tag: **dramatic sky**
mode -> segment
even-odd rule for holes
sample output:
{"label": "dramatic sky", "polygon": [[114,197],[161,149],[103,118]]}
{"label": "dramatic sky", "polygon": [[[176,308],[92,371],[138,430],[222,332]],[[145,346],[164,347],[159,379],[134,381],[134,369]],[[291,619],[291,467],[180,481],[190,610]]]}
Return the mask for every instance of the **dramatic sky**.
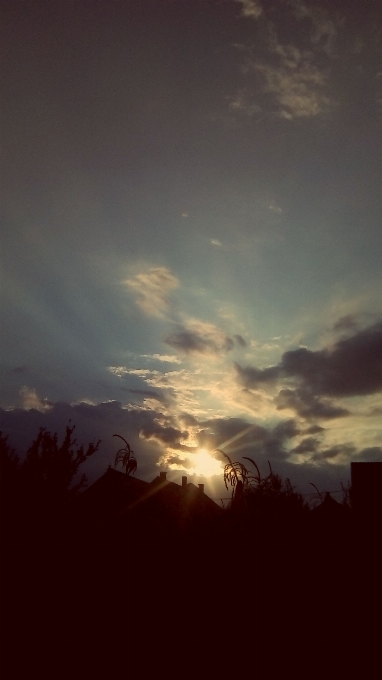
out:
{"label": "dramatic sky", "polygon": [[42,425],[61,434],[71,418],[80,440],[103,440],[87,471],[92,480],[104,471],[116,453],[115,432],[127,438],[138,456],[138,476],[149,480],[166,468],[174,482],[186,473],[193,482],[205,481],[211,496],[227,495],[222,486],[222,449],[237,461],[251,455],[265,472],[268,463],[307,493],[311,481],[324,490],[337,489],[348,479],[351,460],[382,460],[382,2],[376,0],[208,0],[2,0],[2,238],[0,427],[21,451]]}

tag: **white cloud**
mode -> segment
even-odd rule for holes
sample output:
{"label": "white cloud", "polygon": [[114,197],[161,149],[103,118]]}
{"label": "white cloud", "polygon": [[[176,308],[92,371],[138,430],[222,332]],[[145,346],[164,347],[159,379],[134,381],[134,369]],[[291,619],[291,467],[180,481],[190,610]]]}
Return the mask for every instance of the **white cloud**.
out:
{"label": "white cloud", "polygon": [[52,408],[53,404],[46,399],[39,397],[35,389],[24,386],[20,389],[20,394],[22,401],[22,408],[27,410],[32,409],[44,412]]}
{"label": "white cloud", "polygon": [[168,294],[180,285],[179,279],[166,267],[155,267],[129,278],[122,282],[125,285],[136,294],[136,303],[147,316],[163,317],[170,307],[168,298]]}

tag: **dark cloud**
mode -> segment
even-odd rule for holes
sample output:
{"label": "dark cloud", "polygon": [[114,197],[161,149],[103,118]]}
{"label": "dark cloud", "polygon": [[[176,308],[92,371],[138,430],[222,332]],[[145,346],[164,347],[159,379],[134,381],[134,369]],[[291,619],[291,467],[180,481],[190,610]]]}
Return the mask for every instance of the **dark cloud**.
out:
{"label": "dark cloud", "polygon": [[333,348],[314,352],[303,348],[285,353],[282,358],[281,369],[284,375],[299,378],[312,389],[314,394],[341,397],[371,394],[382,390],[382,322],[378,322],[348,338],[338,341]]}
{"label": "dark cloud", "polygon": [[196,353],[203,354],[217,354],[229,351],[234,348],[234,340],[228,336],[221,337],[217,334],[204,333],[200,331],[183,329],[181,331],[168,335],[165,340],[168,345],[183,353],[188,354]]}
{"label": "dark cloud", "polygon": [[180,417],[184,424],[184,425],[189,426],[195,426],[199,424],[199,422],[197,418],[191,414],[186,413],[182,413]]}
{"label": "dark cloud", "polygon": [[[239,382],[247,388],[254,389],[268,383],[284,382],[286,386],[275,399],[278,409],[291,408],[305,418],[318,418],[329,419],[348,415],[348,411],[322,398],[329,397],[334,398],[373,394],[382,390],[382,322],[380,321],[346,338],[340,340],[332,347],[317,351],[312,351],[305,348],[284,352],[280,364],[263,369],[252,367],[242,367],[236,363],[236,369]],[[348,318],[341,323],[349,325],[352,321]]]}
{"label": "dark cloud", "polygon": [[305,434],[318,434],[324,431],[326,429],[317,424],[313,424],[305,430],[304,431]]}
{"label": "dark cloud", "polygon": [[318,440],[317,440],[312,437],[308,437],[304,439],[291,451],[294,453],[299,453],[316,452],[317,449],[319,444]]}
{"label": "dark cloud", "polygon": [[184,459],[179,456],[175,455],[171,455],[167,457],[166,458],[166,464],[169,465],[176,464],[174,465],[179,465],[184,468],[186,469],[191,468],[193,464],[192,460],[188,459]]}
{"label": "dark cloud", "polygon": [[273,435],[277,438],[281,440],[291,439],[296,436],[300,433],[300,429],[294,419],[290,419],[280,422],[273,430]]}
{"label": "dark cloud", "polygon": [[358,323],[355,315],[347,315],[340,318],[333,326],[333,331],[343,331],[356,330],[358,327]]}
{"label": "dark cloud", "polygon": [[287,389],[281,390],[275,400],[277,410],[281,410],[288,408],[293,410],[307,420],[313,419],[332,419],[349,415],[349,411],[341,407],[334,405],[327,400],[320,400],[307,390],[302,388],[295,389],[297,390]]}
{"label": "dark cloud", "polygon": [[[261,426],[252,424],[240,418],[228,418],[226,419],[212,419],[199,424],[201,428],[197,436],[199,445],[220,448],[232,458],[237,460],[242,455],[248,455],[255,458],[257,463],[268,459],[275,460],[285,459],[289,455],[285,445],[286,441],[299,434],[298,424],[292,419],[279,423],[272,431]],[[225,462],[224,457],[220,457]]]}
{"label": "dark cloud", "polygon": [[173,427],[164,427],[156,422],[152,422],[148,425],[143,427],[140,431],[140,436],[146,440],[150,440],[152,439],[164,445],[170,445],[175,448],[180,448],[180,439],[187,439],[189,435],[187,431],[181,431]]}
{"label": "dark cloud", "polygon": [[240,335],[235,335],[233,336],[239,346],[243,348],[247,346],[247,344],[244,338]]}
{"label": "dark cloud", "polygon": [[357,460],[375,462],[382,461],[382,447],[375,446],[377,447],[368,447],[361,450],[357,455],[355,459]]}
{"label": "dark cloud", "polygon": [[347,459],[353,458],[356,452],[356,448],[351,444],[344,443],[346,444],[338,445],[328,448],[319,450],[315,452],[311,459],[312,462],[324,461],[328,460],[332,460],[339,457],[340,455],[342,459],[345,455]]}
{"label": "dark cloud", "polygon": [[271,383],[277,380],[280,375],[280,370],[278,366],[275,366],[264,369],[260,369],[248,366],[247,367],[243,367],[236,363],[234,365],[238,376],[239,382],[247,388],[256,388],[265,383]]}
{"label": "dark cloud", "polygon": [[197,436],[200,444],[205,446],[208,442],[212,442],[217,449],[225,445],[227,452],[240,448],[251,445],[255,442],[265,440],[268,436],[268,430],[260,426],[252,424],[240,418],[230,418],[220,419],[216,418],[203,421],[199,423],[200,429]]}

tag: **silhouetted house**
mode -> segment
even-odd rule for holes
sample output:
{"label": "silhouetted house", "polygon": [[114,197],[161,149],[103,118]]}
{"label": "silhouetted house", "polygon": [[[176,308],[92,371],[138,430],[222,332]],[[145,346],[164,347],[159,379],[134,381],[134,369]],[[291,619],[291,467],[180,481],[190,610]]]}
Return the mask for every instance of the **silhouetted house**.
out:
{"label": "silhouetted house", "polygon": [[204,493],[204,484],[195,485],[187,482],[187,476],[182,476],[182,485],[167,481],[165,472],[161,472],[160,475],[151,482],[148,494],[151,494],[152,502],[160,516],[166,521],[174,523],[179,527],[183,527],[192,523],[196,523],[207,522],[221,516],[222,510],[217,504]]}
{"label": "silhouetted house", "polygon": [[329,492],[326,492],[324,499],[321,503],[312,510],[316,517],[340,517],[344,516],[347,512],[347,508],[333,499]]}
{"label": "silhouetted house", "polygon": [[378,515],[382,515],[382,462],[351,462],[351,496],[352,508],[358,513],[365,513]]}
{"label": "silhouetted house", "polygon": [[128,505],[134,503],[144,495],[147,490],[149,483],[118,471],[109,467],[102,477],[101,477],[82,493],[77,500],[77,508],[87,513],[106,514],[114,515],[124,509]]}
{"label": "silhouetted house", "polygon": [[149,483],[109,468],[106,473],[85,491],[81,495],[77,502],[76,513],[80,518],[82,523],[97,529],[111,528],[122,535],[125,530],[146,534],[151,537],[155,534],[178,531],[195,526],[204,526],[221,516],[223,510],[204,493],[204,484],[197,486],[187,482],[187,478],[183,476],[181,485],[168,481],[165,472],[161,472],[159,476]]}

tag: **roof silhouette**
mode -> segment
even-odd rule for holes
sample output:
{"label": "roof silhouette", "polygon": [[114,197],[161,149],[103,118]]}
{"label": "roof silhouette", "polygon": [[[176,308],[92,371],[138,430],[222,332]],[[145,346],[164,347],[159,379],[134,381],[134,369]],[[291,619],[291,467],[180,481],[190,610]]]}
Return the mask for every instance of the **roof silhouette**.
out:
{"label": "roof silhouette", "polygon": [[198,487],[191,483],[187,483],[187,477],[182,477],[182,486],[167,480],[164,471],[150,483],[125,474],[109,467],[105,474],[83,492],[78,500],[76,511],[90,524],[101,526],[112,523],[120,528],[135,525],[147,530],[172,529],[180,530],[195,524],[206,524],[221,516],[223,511],[215,502],[204,493],[204,484]]}

